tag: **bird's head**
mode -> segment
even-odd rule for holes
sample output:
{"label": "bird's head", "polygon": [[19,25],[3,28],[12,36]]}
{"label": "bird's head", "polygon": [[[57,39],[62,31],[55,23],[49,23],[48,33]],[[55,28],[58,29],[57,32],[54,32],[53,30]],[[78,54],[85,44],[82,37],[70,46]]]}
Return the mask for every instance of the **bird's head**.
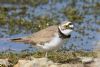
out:
{"label": "bird's head", "polygon": [[66,36],[70,34],[73,30],[74,26],[72,22],[66,21],[64,21],[64,23],[60,25],[59,26],[58,28],[60,32]]}

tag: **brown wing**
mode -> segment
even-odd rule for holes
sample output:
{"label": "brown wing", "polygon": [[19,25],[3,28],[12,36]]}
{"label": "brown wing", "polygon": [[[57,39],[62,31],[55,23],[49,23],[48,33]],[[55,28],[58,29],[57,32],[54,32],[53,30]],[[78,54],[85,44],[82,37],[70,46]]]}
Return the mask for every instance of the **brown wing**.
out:
{"label": "brown wing", "polygon": [[45,29],[39,31],[35,33],[28,37],[29,38],[31,38],[34,43],[41,43],[46,42],[50,40],[51,40],[52,36],[54,36],[54,35],[58,30],[56,24],[55,26],[51,26]]}

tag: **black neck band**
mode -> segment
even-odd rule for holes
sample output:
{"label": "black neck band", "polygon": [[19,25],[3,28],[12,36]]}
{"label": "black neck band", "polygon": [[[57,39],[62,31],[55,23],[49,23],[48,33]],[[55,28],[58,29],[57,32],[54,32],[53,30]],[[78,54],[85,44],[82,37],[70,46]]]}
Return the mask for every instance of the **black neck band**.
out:
{"label": "black neck band", "polygon": [[69,35],[64,35],[58,27],[59,37],[63,39],[70,38],[71,37],[70,33]]}

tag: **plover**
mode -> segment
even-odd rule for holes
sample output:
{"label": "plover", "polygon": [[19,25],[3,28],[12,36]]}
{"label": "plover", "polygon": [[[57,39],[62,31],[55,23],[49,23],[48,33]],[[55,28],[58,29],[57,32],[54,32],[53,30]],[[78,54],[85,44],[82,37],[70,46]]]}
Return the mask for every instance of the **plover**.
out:
{"label": "plover", "polygon": [[66,21],[64,21],[64,23],[60,25],[56,26],[58,25],[54,25],[47,28],[39,31],[35,33],[34,33],[30,36],[28,36],[20,38],[15,38],[11,39],[11,41],[16,42],[21,42],[31,44],[39,49],[41,49],[47,52],[48,51],[55,49],[56,49],[62,46],[66,40],[67,38],[68,40],[71,36],[71,32],[73,31],[73,26],[72,22]]}

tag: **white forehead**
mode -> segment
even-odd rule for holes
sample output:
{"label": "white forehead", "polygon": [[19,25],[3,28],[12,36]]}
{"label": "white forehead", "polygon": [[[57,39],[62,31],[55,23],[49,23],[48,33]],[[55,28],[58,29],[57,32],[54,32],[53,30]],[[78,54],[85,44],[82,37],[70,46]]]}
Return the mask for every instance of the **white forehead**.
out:
{"label": "white forehead", "polygon": [[68,21],[64,21],[63,23],[62,21],[62,25],[70,25],[68,24],[72,22]]}

